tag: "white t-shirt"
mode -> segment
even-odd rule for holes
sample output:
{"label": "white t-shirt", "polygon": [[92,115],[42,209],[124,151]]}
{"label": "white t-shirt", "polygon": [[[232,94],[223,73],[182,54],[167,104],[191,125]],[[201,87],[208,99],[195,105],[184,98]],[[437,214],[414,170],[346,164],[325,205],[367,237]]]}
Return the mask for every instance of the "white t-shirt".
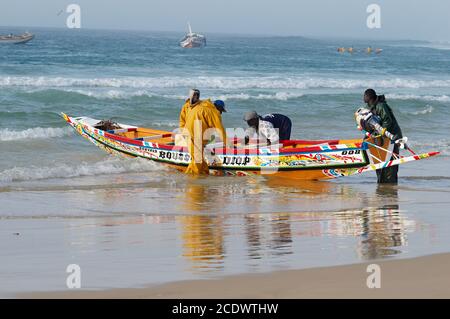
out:
{"label": "white t-shirt", "polygon": [[[259,119],[259,128],[258,128],[260,136],[265,138],[273,143],[274,141],[278,141],[279,140],[279,136],[278,132],[270,122]],[[246,136],[249,136],[249,138],[258,138],[258,132],[252,127],[251,127],[246,130]]]}

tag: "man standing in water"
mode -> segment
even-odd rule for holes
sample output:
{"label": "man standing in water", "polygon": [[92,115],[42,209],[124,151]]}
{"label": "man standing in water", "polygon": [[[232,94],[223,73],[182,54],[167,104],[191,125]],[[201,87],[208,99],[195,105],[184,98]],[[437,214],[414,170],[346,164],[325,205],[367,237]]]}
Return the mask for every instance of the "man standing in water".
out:
{"label": "man standing in water", "polygon": [[[219,136],[220,140],[226,144],[226,134],[223,126],[221,113],[226,110],[223,101],[217,101],[214,105],[210,100],[206,100],[195,103],[194,107],[190,107],[187,111],[184,118],[184,127],[189,135],[188,139],[189,153],[191,156],[191,162],[185,172],[189,174],[208,174],[209,170],[208,165],[203,156],[205,146],[210,140],[210,136],[206,136],[205,132],[208,130],[215,130],[215,134]],[[182,116],[180,116],[180,126],[181,124],[181,120]]]}
{"label": "man standing in water", "polygon": [[[380,125],[384,128],[391,133],[395,135],[396,139],[402,138],[402,132],[390,106],[386,103],[385,96],[380,94],[378,97],[374,89],[367,89],[364,94],[364,103],[367,103],[368,107],[373,114],[379,116],[381,120]],[[392,183],[396,184],[398,181],[398,165],[376,170],[378,184],[379,183]],[[399,145],[395,144],[393,151],[393,153],[399,154]]]}

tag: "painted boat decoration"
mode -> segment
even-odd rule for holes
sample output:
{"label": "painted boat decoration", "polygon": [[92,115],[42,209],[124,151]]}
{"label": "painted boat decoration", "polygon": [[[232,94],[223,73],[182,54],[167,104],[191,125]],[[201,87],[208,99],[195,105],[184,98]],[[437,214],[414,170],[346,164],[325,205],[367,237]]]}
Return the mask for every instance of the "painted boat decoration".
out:
{"label": "painted boat decoration", "polygon": [[[211,175],[236,175],[243,176],[261,174],[273,175],[304,180],[314,180],[327,179],[358,174],[382,168],[419,160],[438,155],[439,151],[420,154],[415,154],[406,157],[396,156],[391,160],[384,160],[391,157],[393,145],[388,139],[384,139],[384,145],[376,145],[374,139],[370,139],[308,141],[302,140],[290,140],[276,146],[262,146],[254,147],[250,145],[243,148],[227,148],[221,147],[211,148],[205,154],[205,159],[209,166]],[[84,117],[71,117],[63,113],[61,117],[82,136],[109,153],[132,157],[138,157],[166,164],[179,170],[184,170],[190,162],[190,156],[186,147],[174,146],[172,132],[158,130],[117,123],[121,128],[109,129],[102,129],[98,128],[100,120]]]}
{"label": "painted boat decoration", "polygon": [[25,43],[32,40],[34,38],[34,34],[32,34],[28,32],[25,33],[21,35],[15,35],[11,34],[7,35],[0,35],[0,43],[10,43],[14,44]]}

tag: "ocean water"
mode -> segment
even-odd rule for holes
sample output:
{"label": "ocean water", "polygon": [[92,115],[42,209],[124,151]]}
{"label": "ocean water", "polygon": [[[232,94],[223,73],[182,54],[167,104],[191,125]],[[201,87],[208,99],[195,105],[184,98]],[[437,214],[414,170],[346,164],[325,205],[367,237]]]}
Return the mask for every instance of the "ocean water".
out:
{"label": "ocean water", "polygon": [[[450,112],[450,48],[447,44],[422,41],[373,41],[287,37],[208,35],[208,46],[202,49],[184,50],[177,45],[183,34],[146,32],[49,29],[35,29],[36,39],[24,45],[0,45],[0,232],[4,263],[0,267],[5,290],[12,291],[17,288],[16,268],[29,280],[19,290],[57,289],[61,283],[52,274],[58,270],[42,261],[84,262],[94,268],[91,287],[130,286],[147,283],[225,274],[354,262],[373,258],[421,255],[448,250],[450,172],[449,168],[450,140],[448,136]],[[261,113],[276,112],[288,115],[293,120],[293,137],[301,139],[356,138],[360,136],[353,119],[353,112],[362,105],[362,92],[370,86],[385,95],[413,149],[417,151],[442,151],[440,157],[401,166],[399,186],[385,190],[376,186],[374,173],[334,181],[302,184],[259,178],[191,178],[144,160],[127,160],[112,158],[74,133],[62,120],[58,113],[102,119],[110,118],[121,123],[171,130],[177,126],[179,111],[191,87],[199,88],[203,98],[224,99],[228,112],[222,116],[225,127],[243,127],[243,112],[255,110]],[[43,267],[47,285],[37,279],[33,261]],[[369,55],[361,51],[369,45],[384,50],[380,55]],[[358,50],[354,55],[337,53],[336,48],[352,46]],[[137,266],[132,276],[118,276],[117,271]],[[109,273],[103,266],[114,261],[115,256],[121,261]],[[21,31],[2,27],[0,33]]]}

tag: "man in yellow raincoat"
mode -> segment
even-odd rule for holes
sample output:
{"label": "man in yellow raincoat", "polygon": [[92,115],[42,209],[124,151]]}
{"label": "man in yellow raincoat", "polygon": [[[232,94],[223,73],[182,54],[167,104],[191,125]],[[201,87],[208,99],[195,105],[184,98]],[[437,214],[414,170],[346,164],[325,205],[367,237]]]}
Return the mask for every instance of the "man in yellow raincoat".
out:
{"label": "man in yellow raincoat", "polygon": [[204,132],[210,133],[214,128],[219,137],[226,145],[226,135],[221,118],[221,113],[210,100],[205,100],[195,105],[195,107],[189,109],[185,116],[185,123],[184,127],[189,134],[189,141],[188,146],[191,157],[191,161],[185,173],[196,174],[208,174],[209,172],[208,166],[203,157],[204,149],[210,137]]}

